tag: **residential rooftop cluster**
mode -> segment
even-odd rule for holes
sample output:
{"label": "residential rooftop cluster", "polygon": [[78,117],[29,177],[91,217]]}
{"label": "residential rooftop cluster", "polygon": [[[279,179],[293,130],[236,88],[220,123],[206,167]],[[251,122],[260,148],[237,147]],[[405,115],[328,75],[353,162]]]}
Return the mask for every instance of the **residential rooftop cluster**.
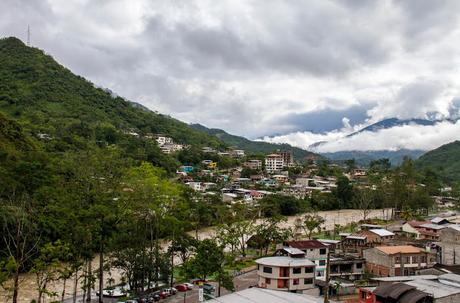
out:
{"label": "residential rooftop cluster", "polygon": [[[367,303],[387,303],[460,302],[460,226],[458,217],[447,218],[437,216],[425,221],[394,221],[383,224],[361,224],[356,232],[339,234],[339,240],[318,239],[292,240],[279,243],[273,256],[265,257],[256,260],[258,277],[257,286],[265,289],[301,293],[316,298],[322,298],[326,292],[336,301]],[[429,231],[429,236],[424,232]]]}

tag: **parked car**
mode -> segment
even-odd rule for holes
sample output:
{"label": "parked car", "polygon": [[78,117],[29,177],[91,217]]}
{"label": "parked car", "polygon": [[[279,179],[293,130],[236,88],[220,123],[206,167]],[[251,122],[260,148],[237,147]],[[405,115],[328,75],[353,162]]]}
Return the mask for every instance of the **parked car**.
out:
{"label": "parked car", "polygon": [[154,302],[160,301],[161,297],[158,291],[153,293],[152,293],[148,295],[148,301],[149,303]]}
{"label": "parked car", "polygon": [[184,283],[184,284],[187,288],[189,290],[193,289],[193,286],[195,286],[191,283]]}
{"label": "parked car", "polygon": [[204,291],[209,292],[207,293],[213,292],[215,291],[215,287],[212,285],[208,283],[204,283],[206,284],[203,284],[203,287]]}
{"label": "parked car", "polygon": [[184,292],[188,290],[188,287],[184,284],[178,284],[180,285],[176,285],[175,288],[180,292]]}
{"label": "parked car", "polygon": [[173,295],[177,293],[177,289],[173,287],[171,288],[167,288],[163,289],[165,292],[169,294],[169,296]]}
{"label": "parked car", "polygon": [[159,291],[158,293],[161,299],[164,299],[168,297],[169,295],[170,294],[163,290]]}

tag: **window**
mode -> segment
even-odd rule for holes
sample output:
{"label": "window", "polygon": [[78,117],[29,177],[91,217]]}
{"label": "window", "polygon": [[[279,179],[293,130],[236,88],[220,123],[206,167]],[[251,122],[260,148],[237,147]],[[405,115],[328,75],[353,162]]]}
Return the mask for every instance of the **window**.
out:
{"label": "window", "polygon": [[270,267],[265,267],[264,265],[263,272],[266,273],[270,273],[271,275],[272,271],[272,268]]}
{"label": "window", "polygon": [[266,285],[270,285],[271,283],[271,279],[269,278],[265,278],[265,283]]}
{"label": "window", "polygon": [[293,279],[293,285],[299,285],[299,279]]}
{"label": "window", "polygon": [[314,268],[312,267],[305,267],[305,273],[313,273]]}
{"label": "window", "polygon": [[323,248],[321,249],[320,250],[320,255],[325,255],[326,254],[326,250],[327,249]]}
{"label": "window", "polygon": [[417,256],[413,256],[412,259],[412,263],[418,263],[418,257]]}
{"label": "window", "polygon": [[326,261],[324,260],[319,260],[319,266],[325,266],[326,265]]}
{"label": "window", "polygon": [[409,257],[405,257],[405,262],[408,263],[406,264],[411,263],[411,258]]}
{"label": "window", "polygon": [[311,278],[305,278],[304,281],[304,285],[314,284],[313,283],[313,279]]}
{"label": "window", "polygon": [[421,256],[421,263],[426,263],[426,257],[425,256]]}
{"label": "window", "polygon": [[301,272],[301,268],[300,267],[296,267],[294,268],[293,269],[293,274],[300,274]]}
{"label": "window", "polygon": [[400,262],[400,257],[395,257],[395,263],[399,264]]}
{"label": "window", "polygon": [[364,266],[363,265],[362,263],[356,263],[356,268],[360,269]]}

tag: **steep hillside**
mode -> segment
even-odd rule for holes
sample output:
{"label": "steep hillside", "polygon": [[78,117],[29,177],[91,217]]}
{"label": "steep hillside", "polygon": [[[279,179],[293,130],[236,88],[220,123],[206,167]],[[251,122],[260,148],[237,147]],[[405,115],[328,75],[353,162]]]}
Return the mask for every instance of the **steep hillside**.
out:
{"label": "steep hillside", "polygon": [[16,158],[25,151],[31,150],[35,148],[33,141],[24,134],[22,129],[20,125],[16,122],[9,119],[0,113],[0,162],[8,160],[12,158]]}
{"label": "steep hillside", "polygon": [[427,168],[432,169],[437,172],[440,176],[445,178],[451,181],[458,181],[460,178],[460,141],[455,141],[428,152],[420,157],[416,162],[417,167],[421,169],[425,169]]}
{"label": "steep hillside", "polygon": [[19,121],[29,131],[33,133],[46,133],[53,137],[64,137],[69,134],[76,135],[84,139],[93,138],[99,140],[108,132],[115,130],[120,133],[132,131],[142,134],[149,133],[165,133],[182,143],[217,147],[225,145],[215,137],[191,128],[186,124],[170,117],[154,113],[123,99],[95,86],[83,78],[74,74],[59,64],[50,56],[38,49],[25,46],[19,39],[13,38],[0,39],[0,110]]}
{"label": "steep hillside", "polygon": [[292,146],[288,144],[276,144],[264,142],[256,141],[252,141],[240,136],[232,135],[220,129],[211,129],[199,124],[192,124],[191,127],[198,130],[205,132],[214,136],[218,138],[227,144],[227,145],[237,147],[253,153],[270,153],[277,150],[292,150],[296,160],[303,161],[310,157],[316,158],[321,157],[314,153]]}

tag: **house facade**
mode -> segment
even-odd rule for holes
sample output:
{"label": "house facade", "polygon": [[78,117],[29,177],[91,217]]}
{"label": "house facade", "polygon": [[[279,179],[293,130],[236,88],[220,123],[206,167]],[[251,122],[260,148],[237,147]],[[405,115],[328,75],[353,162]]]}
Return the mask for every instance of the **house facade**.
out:
{"label": "house facade", "polygon": [[445,265],[460,265],[460,226],[456,225],[451,225],[440,232],[439,242],[434,243],[438,246],[438,263]]}
{"label": "house facade", "polygon": [[316,276],[325,276],[325,272],[327,265],[327,255],[329,251],[329,246],[317,240],[302,240],[300,241],[289,241],[285,243],[289,247],[298,249],[305,253],[305,257],[316,264]]}
{"label": "house facade", "polygon": [[281,256],[267,257],[256,260],[257,265],[258,283],[258,287],[282,291],[297,292],[302,292],[314,288],[315,276],[315,264],[302,255],[297,255],[297,257],[289,256]]}
{"label": "house facade", "polygon": [[267,172],[271,173],[275,172],[280,171],[285,167],[285,165],[283,157],[279,154],[269,154],[271,155],[267,155],[265,159],[265,168]]}
{"label": "house facade", "polygon": [[366,260],[366,267],[367,271],[374,275],[383,277],[396,276],[404,276],[415,275],[416,271],[432,267],[435,263],[435,255],[423,249],[414,246],[406,245],[401,246],[380,246],[368,249],[363,251],[363,256]]}

